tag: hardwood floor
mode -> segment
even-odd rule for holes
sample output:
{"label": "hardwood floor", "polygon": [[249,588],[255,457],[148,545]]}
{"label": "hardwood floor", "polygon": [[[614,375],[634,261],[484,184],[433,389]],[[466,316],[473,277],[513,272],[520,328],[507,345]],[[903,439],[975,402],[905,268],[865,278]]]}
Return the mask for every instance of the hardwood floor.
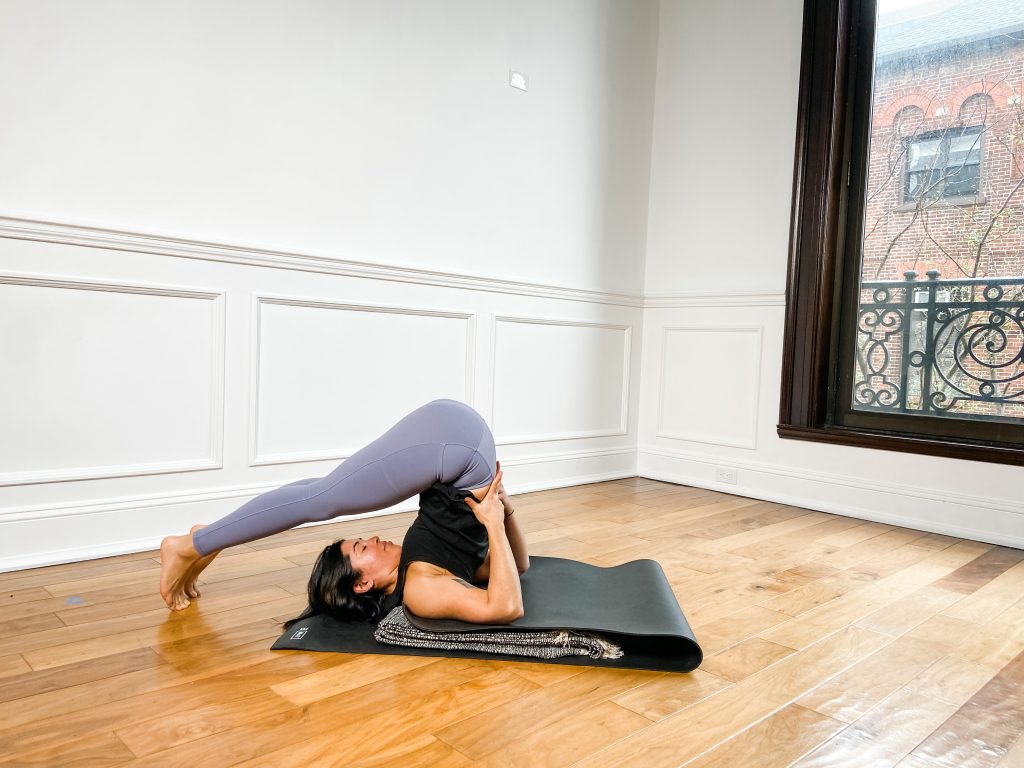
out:
{"label": "hardwood floor", "polygon": [[326,541],[345,535],[400,539],[413,513],[293,531],[223,553],[204,575],[201,597],[185,612],[170,614],[157,594],[158,560],[153,552],[0,575],[0,768],[11,766],[403,766],[678,766],[974,768],[1024,766],[1024,551],[637,478],[516,496],[514,502],[533,554],[570,557],[605,566],[650,557],[660,561],[706,654],[701,668],[688,674],[466,659],[269,651],[282,620],[302,610],[309,565]]}

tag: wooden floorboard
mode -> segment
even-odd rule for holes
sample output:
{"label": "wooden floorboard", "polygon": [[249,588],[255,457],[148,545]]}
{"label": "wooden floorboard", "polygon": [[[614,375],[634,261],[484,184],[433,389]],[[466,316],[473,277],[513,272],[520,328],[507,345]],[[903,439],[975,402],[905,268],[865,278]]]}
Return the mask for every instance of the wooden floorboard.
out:
{"label": "wooden floorboard", "polygon": [[182,613],[168,613],[156,592],[159,562],[154,552],[0,574],[0,766],[89,766],[450,766],[457,768],[512,766],[777,767],[1024,768],[1024,551],[640,478],[631,478],[515,496],[517,515],[533,554],[576,558],[606,567],[642,557],[659,560],[706,653],[701,668],[686,674],[490,660],[269,651],[284,619],[302,610],[310,565],[328,541],[339,537],[380,535],[400,542],[412,513],[296,530],[225,552],[203,576],[201,597]]}

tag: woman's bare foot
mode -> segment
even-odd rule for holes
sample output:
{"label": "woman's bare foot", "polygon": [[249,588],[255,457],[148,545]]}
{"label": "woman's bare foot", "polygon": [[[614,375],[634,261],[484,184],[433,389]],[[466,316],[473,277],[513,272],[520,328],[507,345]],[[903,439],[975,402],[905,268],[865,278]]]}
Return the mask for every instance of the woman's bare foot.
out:
{"label": "woman's bare foot", "polygon": [[190,603],[186,590],[189,575],[193,568],[202,558],[192,544],[192,532],[181,536],[170,536],[163,539],[160,548],[161,574],[160,581],[160,593],[166,604],[173,610],[181,610],[187,607]]}
{"label": "woman's bare foot", "polygon": [[[199,576],[202,572],[213,560],[219,553],[219,549],[206,556],[202,557],[191,566],[187,574],[184,587],[186,595],[190,598],[196,598],[202,595],[197,586],[197,581]],[[189,534],[190,536],[206,526],[197,524],[191,528]]]}

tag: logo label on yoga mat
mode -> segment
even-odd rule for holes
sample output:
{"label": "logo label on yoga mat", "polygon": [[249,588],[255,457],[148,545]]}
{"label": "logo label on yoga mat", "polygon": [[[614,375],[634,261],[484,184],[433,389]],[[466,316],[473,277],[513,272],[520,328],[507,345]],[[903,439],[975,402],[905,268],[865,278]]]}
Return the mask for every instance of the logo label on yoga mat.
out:
{"label": "logo label on yoga mat", "polygon": [[301,639],[308,631],[308,627],[301,627],[289,638],[293,640]]}

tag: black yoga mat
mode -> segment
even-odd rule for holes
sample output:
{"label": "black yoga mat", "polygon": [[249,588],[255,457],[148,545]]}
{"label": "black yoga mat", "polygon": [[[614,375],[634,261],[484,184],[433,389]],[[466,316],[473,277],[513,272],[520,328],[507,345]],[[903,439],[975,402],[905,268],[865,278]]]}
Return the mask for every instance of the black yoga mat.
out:
{"label": "black yoga mat", "polygon": [[451,620],[426,619],[407,613],[411,622],[421,629],[438,632],[468,632],[490,630],[537,630],[568,629],[597,634],[621,646],[624,655],[618,659],[596,659],[574,656],[545,660],[521,656],[465,651],[445,651],[380,644],[374,638],[374,623],[345,623],[318,615],[293,626],[273,644],[272,649],[431,656],[446,656],[686,672],[698,668],[703,655],[659,563],[650,559],[638,560],[607,568],[562,558],[534,556],[528,571],[521,578],[525,615],[510,625],[480,625]]}

